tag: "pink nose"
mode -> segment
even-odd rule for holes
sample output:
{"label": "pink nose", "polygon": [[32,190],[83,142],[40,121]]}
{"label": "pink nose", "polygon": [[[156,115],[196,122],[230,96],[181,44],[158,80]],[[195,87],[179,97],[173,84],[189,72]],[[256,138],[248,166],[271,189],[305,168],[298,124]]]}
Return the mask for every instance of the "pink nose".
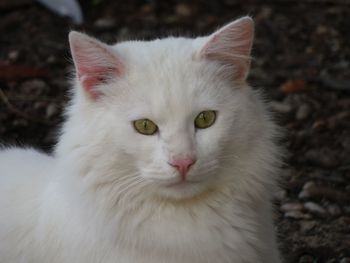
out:
{"label": "pink nose", "polygon": [[176,168],[179,172],[182,178],[182,180],[184,180],[186,179],[186,175],[188,172],[190,168],[195,162],[197,160],[195,160],[191,158],[185,158],[183,159],[175,159],[169,163],[172,166]]}

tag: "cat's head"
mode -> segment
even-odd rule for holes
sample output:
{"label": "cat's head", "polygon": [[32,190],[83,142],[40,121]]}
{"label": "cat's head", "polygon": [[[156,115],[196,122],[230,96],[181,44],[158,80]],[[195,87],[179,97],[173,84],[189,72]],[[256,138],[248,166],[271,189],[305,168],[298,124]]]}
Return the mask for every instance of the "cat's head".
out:
{"label": "cat's head", "polygon": [[[265,114],[262,106],[252,90],[245,83],[250,64],[250,54],[253,38],[254,26],[251,18],[244,17],[229,24],[209,36],[192,39],[186,38],[168,38],[145,42],[141,41],[123,42],[113,46],[109,46],[83,34],[75,32],[70,33],[70,44],[76,70],[75,98],[71,108],[70,119],[67,123],[62,139],[61,148],[68,144],[68,151],[80,150],[80,157],[85,163],[84,174],[104,177],[96,179],[122,185],[126,189],[137,191],[150,191],[156,195],[178,199],[192,197],[212,190],[219,182],[227,182],[227,168],[232,170],[232,179],[249,163],[247,160],[264,136]],[[236,166],[237,172],[231,169]]]}

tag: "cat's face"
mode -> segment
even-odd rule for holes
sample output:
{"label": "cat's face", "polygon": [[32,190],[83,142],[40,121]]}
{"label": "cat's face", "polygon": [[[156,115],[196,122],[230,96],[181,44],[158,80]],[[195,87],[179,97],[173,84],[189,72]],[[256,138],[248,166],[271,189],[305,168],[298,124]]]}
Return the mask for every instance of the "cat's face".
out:
{"label": "cat's face", "polygon": [[117,124],[116,129],[120,129],[118,137],[124,139],[117,144],[130,156],[142,178],[158,185],[163,193],[171,195],[176,194],[186,195],[191,194],[193,190],[199,190],[215,176],[219,167],[220,157],[224,156],[225,144],[234,120],[234,91],[227,81],[217,81],[216,67],[204,64],[200,61],[192,58],[191,54],[182,54],[180,58],[173,57],[165,54],[192,44],[192,41],[181,39],[168,39],[164,46],[159,46],[159,43],[143,43],[143,52],[152,53],[153,57],[145,57],[141,61],[137,51],[137,44],[134,48],[128,45],[123,53],[129,72],[122,86],[116,85],[110,89],[104,100],[108,105],[108,112],[113,115]]}
{"label": "cat's face", "polygon": [[249,110],[249,100],[245,91],[244,82],[249,66],[249,55],[253,33],[251,19],[244,18],[227,26],[209,37],[193,39],[171,38],[146,42],[126,42],[110,47],[85,36],[75,33],[71,34],[71,44],[78,75],[84,94],[93,116],[99,119],[96,123],[96,129],[105,129],[104,143],[110,145],[108,155],[124,156],[128,169],[136,181],[151,185],[153,190],[159,195],[179,199],[193,196],[209,189],[219,180],[220,172],[226,161],[234,159],[236,153],[232,153],[232,147],[240,148],[239,140],[249,135],[242,121]]}

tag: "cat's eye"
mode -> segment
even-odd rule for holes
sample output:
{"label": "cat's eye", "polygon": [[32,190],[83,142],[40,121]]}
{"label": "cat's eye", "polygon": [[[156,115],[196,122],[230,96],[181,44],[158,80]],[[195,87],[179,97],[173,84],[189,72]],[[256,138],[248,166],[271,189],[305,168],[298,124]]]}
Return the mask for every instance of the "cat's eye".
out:
{"label": "cat's eye", "polygon": [[209,127],[213,125],[216,119],[216,112],[214,111],[204,111],[200,113],[199,114],[195,119],[195,127],[200,129],[204,129]]}
{"label": "cat's eye", "polygon": [[156,133],[158,129],[157,125],[152,121],[148,119],[140,119],[135,121],[134,120],[133,124],[136,131],[144,135],[152,135]]}

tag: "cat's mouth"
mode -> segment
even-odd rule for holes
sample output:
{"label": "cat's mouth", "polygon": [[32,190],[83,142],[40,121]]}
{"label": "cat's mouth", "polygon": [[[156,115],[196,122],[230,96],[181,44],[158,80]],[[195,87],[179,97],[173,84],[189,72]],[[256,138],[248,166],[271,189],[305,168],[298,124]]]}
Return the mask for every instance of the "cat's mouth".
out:
{"label": "cat's mouth", "polygon": [[213,188],[211,184],[208,184],[208,180],[201,178],[191,176],[184,179],[180,177],[178,177],[160,180],[156,183],[158,186],[156,191],[159,196],[163,201],[167,200],[173,202],[182,202],[181,200],[186,201],[184,200],[189,200],[195,198],[197,201],[197,196],[202,196],[202,194],[208,191]]}
{"label": "cat's mouth", "polygon": [[185,187],[198,184],[199,183],[200,183],[199,181],[195,181],[191,180],[192,181],[186,180],[179,180],[179,181],[166,184],[165,186],[168,188],[176,188]]}
{"label": "cat's mouth", "polygon": [[200,185],[199,182],[192,182],[184,181],[170,184],[166,186],[167,191],[157,197],[157,200],[162,202],[170,203],[177,206],[192,206],[204,201],[213,194],[215,193],[215,189],[210,187],[203,188],[196,185]]}

